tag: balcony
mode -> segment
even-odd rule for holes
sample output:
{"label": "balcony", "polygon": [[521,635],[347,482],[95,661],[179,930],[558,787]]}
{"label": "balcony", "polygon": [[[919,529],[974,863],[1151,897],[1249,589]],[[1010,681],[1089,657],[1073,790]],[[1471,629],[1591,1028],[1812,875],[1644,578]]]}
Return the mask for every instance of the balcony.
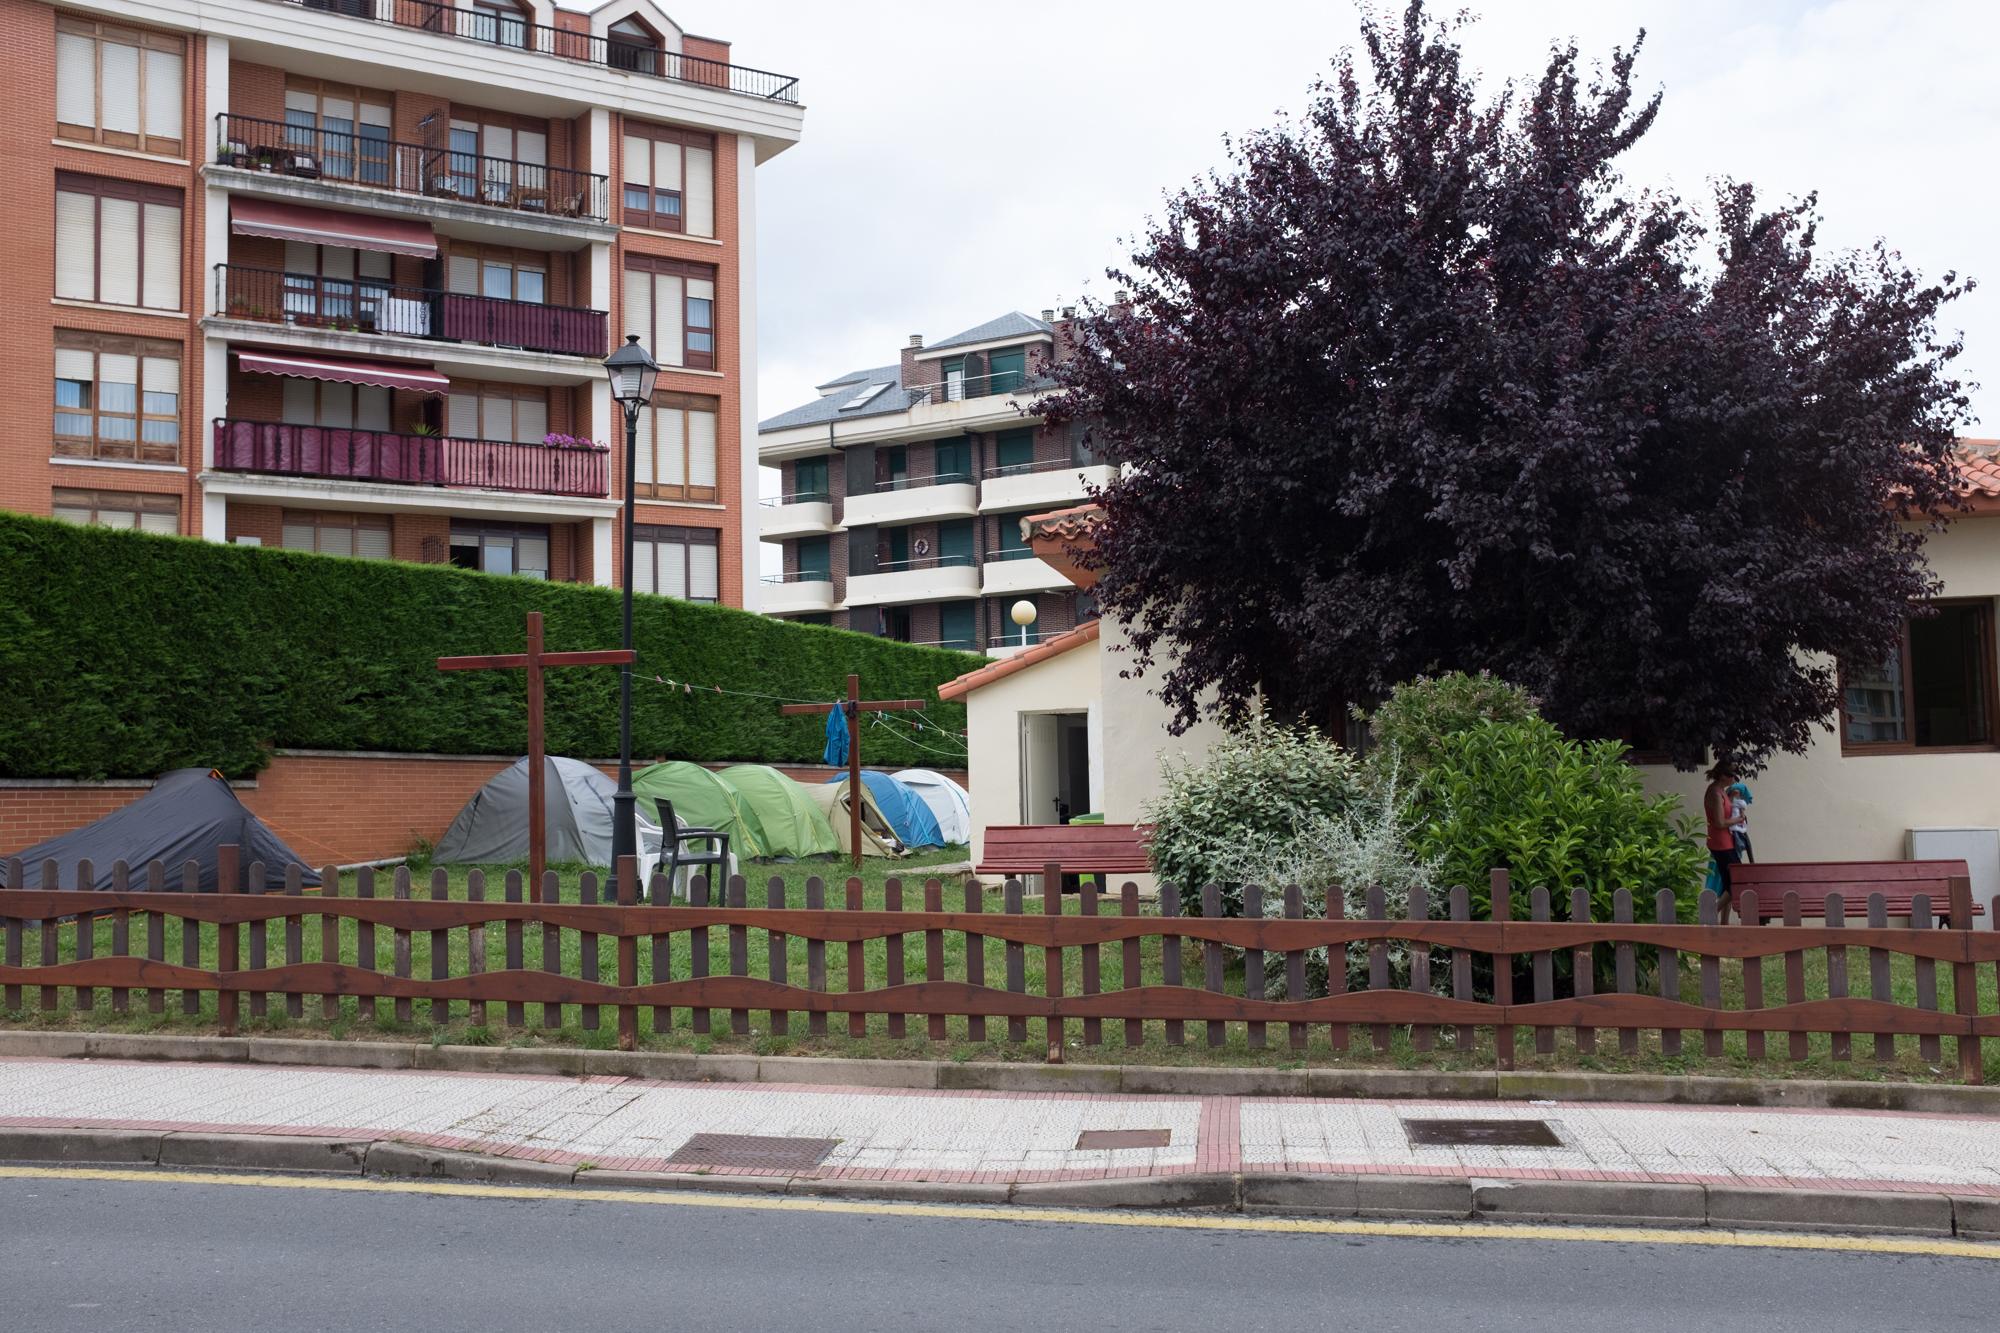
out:
{"label": "balcony", "polygon": [[905,524],[928,519],[970,517],[977,513],[977,490],[971,477],[962,473],[949,473],[930,476],[898,478],[877,483],[873,492],[846,497],[842,521],[846,527]]}
{"label": "balcony", "polygon": [[759,537],[765,541],[778,541],[791,538],[829,534],[838,530],[833,521],[830,498],[824,492],[802,492],[791,496],[769,497],[760,500]]}
{"label": "balcony", "polygon": [[1107,486],[1116,474],[1112,466],[1079,464],[1064,459],[989,469],[984,475],[980,493],[980,507],[983,512],[1055,508],[1081,503],[1088,498],[1090,486]]}
{"label": "balcony", "polygon": [[281,3],[346,15],[360,20],[420,30],[668,80],[712,88],[759,99],[794,104],[799,100],[797,78],[661,49],[651,45],[560,29],[508,15],[457,7],[432,0],[276,0]]}
{"label": "balcony", "polygon": [[975,598],[979,591],[979,572],[971,556],[930,556],[878,564],[874,572],[850,573],[847,581],[846,598],[848,606],[871,605],[888,605]]}
{"label": "balcony", "polygon": [[229,317],[318,330],[404,336],[428,340],[476,344],[598,359],[607,354],[607,312],[499,299],[427,288],[407,287],[366,279],[340,279],[218,263],[216,270],[216,309]]}
{"label": "balcony", "polygon": [[217,113],[217,165],[302,181],[350,185],[521,214],[608,224],[610,193],[606,176],[533,162],[455,151],[444,143],[416,144],[372,136],[365,125],[360,133],[333,131],[229,113]]}
{"label": "balcony", "polygon": [[764,576],[759,610],[766,614],[775,615],[823,612],[833,609],[835,601],[830,575],[822,571],[806,570]]}
{"label": "balcony", "polygon": [[344,428],[293,425],[220,418],[214,424],[214,469],[290,477],[412,486],[479,488],[556,496],[602,498],[608,494],[608,450],[596,448],[450,438]]}
{"label": "balcony", "polygon": [[997,596],[1069,589],[1072,585],[1059,571],[1034,555],[1031,549],[1000,553],[988,559],[981,567],[981,594],[987,596]]}

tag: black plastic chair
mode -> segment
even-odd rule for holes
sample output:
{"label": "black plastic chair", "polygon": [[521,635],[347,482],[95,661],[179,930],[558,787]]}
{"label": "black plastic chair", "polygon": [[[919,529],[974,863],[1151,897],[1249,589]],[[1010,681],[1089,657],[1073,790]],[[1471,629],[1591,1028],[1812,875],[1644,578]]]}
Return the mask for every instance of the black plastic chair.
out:
{"label": "black plastic chair", "polygon": [[[711,902],[720,902],[724,885],[729,872],[730,852],[730,836],[713,828],[680,827],[671,800],[657,801],[662,831],[662,853],[657,870],[668,878],[670,897],[673,881],[681,867],[716,867],[710,874]],[[703,844],[704,850],[688,850],[688,844]]]}

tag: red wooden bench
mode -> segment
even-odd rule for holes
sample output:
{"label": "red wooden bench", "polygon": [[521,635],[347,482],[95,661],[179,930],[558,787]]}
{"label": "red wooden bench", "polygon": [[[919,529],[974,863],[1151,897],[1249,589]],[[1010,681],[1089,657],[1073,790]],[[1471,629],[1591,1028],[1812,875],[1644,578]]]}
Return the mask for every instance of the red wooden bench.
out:
{"label": "red wooden bench", "polygon": [[[1836,892],[1842,895],[1846,924],[1865,924],[1871,894],[1882,893],[1889,918],[1910,916],[1915,895],[1928,894],[1934,919],[1941,922],[1950,917],[1950,880],[1970,873],[1964,860],[1929,860],[1925,861],[1756,863],[1735,866],[1732,873],[1733,895],[1738,901],[1745,890],[1756,890],[1759,922],[1783,920],[1785,894],[1795,891],[1799,894],[1801,918],[1826,918],[1826,897]],[[1984,915],[1984,908],[1975,900],[1972,915]]]}
{"label": "red wooden bench", "polygon": [[1015,875],[1040,875],[1051,861],[1061,865],[1065,875],[1092,873],[1101,875],[1142,874],[1151,873],[1151,863],[1143,844],[1150,825],[1118,824],[1076,825],[988,826],[976,874]]}

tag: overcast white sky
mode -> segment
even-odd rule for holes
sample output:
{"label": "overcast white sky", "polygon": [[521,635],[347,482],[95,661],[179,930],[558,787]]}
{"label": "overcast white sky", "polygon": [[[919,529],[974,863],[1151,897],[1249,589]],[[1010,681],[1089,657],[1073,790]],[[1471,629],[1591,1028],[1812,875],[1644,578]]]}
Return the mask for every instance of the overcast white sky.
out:
{"label": "overcast white sky", "polygon": [[[808,401],[813,385],[842,371],[891,362],[910,332],[935,339],[1010,309],[1037,311],[1107,289],[1103,273],[1168,188],[1226,162],[1221,136],[1270,125],[1279,109],[1300,109],[1310,83],[1356,32],[1353,4],[1238,0],[1231,5],[1024,0],[1009,6],[769,0],[747,5],[668,0],[678,22],[732,40],[736,62],[800,76],[807,108],[804,140],[760,168],[760,415]],[[2000,433],[2000,175],[1995,159],[2000,140],[2000,4],[1979,0],[1485,0],[1465,43],[1488,82],[1537,74],[1551,38],[1575,36],[1589,54],[1649,31],[1637,82],[1666,93],[1658,125],[1626,161],[1629,177],[1705,197],[1707,179],[1724,173],[1752,180],[1771,198],[1820,191],[1825,242],[1850,247],[1884,236],[1927,277],[1954,267],[1988,284],[1948,312],[1967,340],[1961,375],[1987,383],[1973,398],[1987,434]]]}

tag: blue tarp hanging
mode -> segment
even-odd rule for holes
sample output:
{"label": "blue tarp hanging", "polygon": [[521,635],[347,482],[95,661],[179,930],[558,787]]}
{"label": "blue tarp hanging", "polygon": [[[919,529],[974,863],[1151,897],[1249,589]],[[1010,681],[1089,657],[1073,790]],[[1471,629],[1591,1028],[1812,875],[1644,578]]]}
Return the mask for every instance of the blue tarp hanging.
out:
{"label": "blue tarp hanging", "polygon": [[844,766],[848,763],[849,731],[842,706],[837,705],[828,712],[825,731],[826,741],[822,762],[829,765]]}

